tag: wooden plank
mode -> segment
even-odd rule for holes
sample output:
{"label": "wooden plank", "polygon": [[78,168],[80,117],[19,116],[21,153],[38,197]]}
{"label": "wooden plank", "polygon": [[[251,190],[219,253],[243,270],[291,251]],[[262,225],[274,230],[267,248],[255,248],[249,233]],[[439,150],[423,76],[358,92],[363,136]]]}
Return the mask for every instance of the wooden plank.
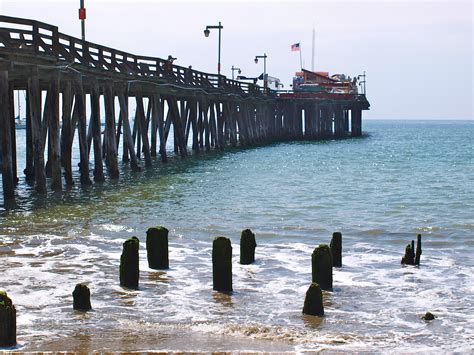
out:
{"label": "wooden plank", "polygon": [[105,132],[104,139],[106,136],[106,153],[107,165],[110,178],[115,179],[119,178],[118,160],[117,141],[116,143],[115,107],[114,103],[115,99],[112,88],[112,84],[109,83],[105,85],[104,99],[105,111]]}
{"label": "wooden plank", "polygon": [[11,124],[9,104],[10,104],[10,90],[7,71],[0,71],[0,133],[2,160],[2,184],[4,201],[13,200],[15,196],[14,190],[15,186],[13,174],[12,153],[12,147],[10,125]]}

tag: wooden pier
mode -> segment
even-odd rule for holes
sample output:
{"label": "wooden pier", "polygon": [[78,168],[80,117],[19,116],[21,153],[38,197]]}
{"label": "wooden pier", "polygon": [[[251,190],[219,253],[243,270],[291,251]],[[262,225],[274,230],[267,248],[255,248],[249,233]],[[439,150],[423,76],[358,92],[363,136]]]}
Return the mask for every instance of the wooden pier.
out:
{"label": "wooden pier", "polygon": [[[136,171],[152,166],[158,155],[163,162],[167,161],[166,143],[172,133],[175,152],[184,158],[193,151],[223,149],[228,146],[245,146],[290,140],[340,138],[361,135],[361,111],[370,108],[364,95],[328,95],[324,97],[300,96],[279,93],[256,85],[228,79],[222,75],[210,74],[175,65],[163,59],[136,55],[88,42],[60,33],[55,26],[32,20],[0,16],[0,146],[4,201],[14,199],[18,177],[14,100],[15,90],[24,90],[26,94],[26,164],[23,171],[27,182],[34,185],[37,193],[46,193],[48,188],[58,190],[74,183],[72,160],[75,135],[78,140],[80,183],[90,185],[92,177],[95,182],[119,178],[119,159],[127,163]],[[137,108],[130,118],[131,102]],[[101,108],[105,114],[105,121],[101,116]]]}

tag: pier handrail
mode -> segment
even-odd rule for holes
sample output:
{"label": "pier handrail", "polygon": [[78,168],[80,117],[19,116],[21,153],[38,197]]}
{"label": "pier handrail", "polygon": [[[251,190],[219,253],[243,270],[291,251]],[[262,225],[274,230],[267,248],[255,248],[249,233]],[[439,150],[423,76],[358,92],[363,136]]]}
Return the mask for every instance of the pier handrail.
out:
{"label": "pier handrail", "polygon": [[[230,79],[222,75],[208,73],[172,64],[163,58],[136,55],[87,41],[59,32],[58,27],[39,21],[0,15],[0,52],[17,53],[37,55],[48,57],[68,65],[77,64],[91,69],[110,73],[128,75],[140,80],[150,80],[160,83],[170,83],[181,86],[188,86],[210,90],[223,91],[244,96],[261,96],[265,94],[274,94],[272,90],[267,90],[257,85]],[[7,23],[10,27],[4,27]]]}

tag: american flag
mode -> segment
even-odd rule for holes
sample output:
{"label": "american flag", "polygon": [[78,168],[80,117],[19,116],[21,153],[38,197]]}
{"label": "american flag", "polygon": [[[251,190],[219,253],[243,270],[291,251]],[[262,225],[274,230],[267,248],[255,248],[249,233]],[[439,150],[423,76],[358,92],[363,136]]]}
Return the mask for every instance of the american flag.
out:
{"label": "american flag", "polygon": [[291,51],[300,51],[300,43],[294,43],[296,44],[292,44],[291,47]]}

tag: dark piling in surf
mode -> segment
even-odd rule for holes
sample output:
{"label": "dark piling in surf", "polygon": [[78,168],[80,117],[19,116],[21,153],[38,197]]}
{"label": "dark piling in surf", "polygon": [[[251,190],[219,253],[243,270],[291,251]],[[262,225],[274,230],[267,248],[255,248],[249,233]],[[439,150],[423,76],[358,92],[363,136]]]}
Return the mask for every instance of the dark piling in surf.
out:
{"label": "dark piling in surf", "polygon": [[330,243],[330,247],[332,255],[333,265],[335,267],[342,267],[342,234],[339,232],[334,232]]}
{"label": "dark piling in surf", "polygon": [[314,282],[312,282],[306,293],[303,310],[303,314],[317,316],[324,316],[324,311],[322,291],[320,285]]}
{"label": "dark piling in surf", "polygon": [[333,285],[333,278],[332,274],[333,262],[332,257],[331,250],[329,246],[325,244],[322,244],[315,248],[312,254],[312,282],[318,283],[322,290],[331,290]]}
{"label": "dark piling in surf", "polygon": [[246,229],[241,232],[240,247],[240,264],[246,265],[255,262],[255,249],[257,245],[256,242],[255,235],[250,229]]}
{"label": "dark piling in surf", "polygon": [[415,249],[414,240],[411,241],[411,244],[408,244],[405,249],[405,255],[402,257],[401,264],[406,265],[419,265],[420,263],[420,258],[422,253],[421,238],[421,234],[418,234],[417,239],[416,253],[415,254]]}
{"label": "dark piling in surf", "polygon": [[6,292],[0,290],[0,347],[11,347],[16,345],[16,310],[13,304],[11,299],[8,297]]}
{"label": "dark piling in surf", "polygon": [[121,286],[133,289],[138,289],[139,281],[139,241],[137,237],[131,237],[123,243],[123,249],[121,257],[120,266],[120,284]]}
{"label": "dark piling in surf", "polygon": [[90,289],[84,284],[77,284],[72,294],[73,296],[73,309],[76,310],[83,311],[87,311],[92,309],[90,299]]}
{"label": "dark piling in surf", "polygon": [[213,268],[213,289],[217,291],[226,292],[232,292],[232,249],[231,242],[228,238],[224,237],[216,237],[213,242],[212,258]]}
{"label": "dark piling in surf", "polygon": [[415,265],[420,265],[420,258],[422,253],[421,238],[421,234],[418,234],[417,237],[417,243],[415,257]]}
{"label": "dark piling in surf", "polygon": [[146,244],[148,264],[151,269],[169,269],[168,237],[169,230],[164,227],[159,226],[150,228],[147,231]]}

